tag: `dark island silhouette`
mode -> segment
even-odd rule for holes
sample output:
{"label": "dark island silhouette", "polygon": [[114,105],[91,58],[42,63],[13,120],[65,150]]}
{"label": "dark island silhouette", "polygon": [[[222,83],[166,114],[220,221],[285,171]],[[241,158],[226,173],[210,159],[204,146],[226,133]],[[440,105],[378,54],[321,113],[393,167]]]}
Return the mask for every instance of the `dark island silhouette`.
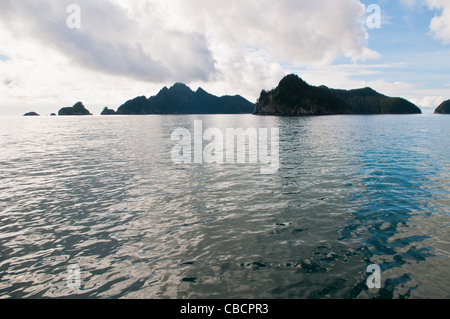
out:
{"label": "dark island silhouette", "polygon": [[101,113],[101,115],[115,115],[117,114],[116,111],[112,110],[114,109],[110,109],[107,107],[105,107]]}
{"label": "dark island silhouette", "polygon": [[325,86],[316,87],[310,85],[295,74],[291,74],[281,80],[278,87],[268,92],[263,90],[256,104],[254,114],[259,115],[298,116],[335,115],[353,114],[358,115],[393,114],[422,114],[420,108],[405,99],[388,97],[377,92],[370,88],[366,88],[353,90],[345,90],[331,89]]}
{"label": "dark island silhouette", "polygon": [[255,105],[239,95],[218,97],[208,93],[201,88],[194,92],[187,86],[181,83],[177,83],[170,88],[164,87],[158,94],[147,99],[145,96],[137,97],[128,101],[117,109],[116,114],[123,115],[151,115],[149,114],[162,115],[193,114],[253,114]]}
{"label": "dark island silhouette", "polygon": [[[334,89],[323,86],[318,87],[310,85],[295,74],[291,74],[281,80],[278,87],[269,91],[263,90],[255,105],[239,95],[218,97],[207,92],[201,88],[194,92],[186,85],[178,82],[169,88],[165,87],[155,96],[148,98],[142,96],[129,100],[119,107],[116,111],[105,106],[100,115],[179,115],[202,114],[246,114],[284,116],[356,115],[397,114],[423,114],[419,107],[403,98],[385,96],[370,88],[347,90]],[[82,102],[78,102],[72,107],[67,107],[60,109],[58,116],[71,116],[93,115],[85,107]],[[435,113],[450,114],[450,100],[441,104]],[[40,116],[34,112],[30,112],[24,116]]]}
{"label": "dark island silhouette", "polygon": [[29,112],[23,115],[26,117],[39,116],[40,116],[38,113],[34,112]]}
{"label": "dark island silhouette", "polygon": [[85,116],[92,115],[85,107],[82,102],[78,102],[72,107],[66,107],[61,109],[58,113],[59,116]]}
{"label": "dark island silhouette", "polygon": [[435,114],[450,114],[450,100],[448,100],[444,102],[435,110]]}

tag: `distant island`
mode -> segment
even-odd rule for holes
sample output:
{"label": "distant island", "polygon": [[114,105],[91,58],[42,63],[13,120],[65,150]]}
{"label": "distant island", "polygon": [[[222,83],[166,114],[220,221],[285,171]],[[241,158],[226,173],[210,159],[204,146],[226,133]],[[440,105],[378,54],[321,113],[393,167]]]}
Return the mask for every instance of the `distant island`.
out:
{"label": "distant island", "polygon": [[435,110],[435,114],[450,114],[450,100],[448,100],[444,102]]}
{"label": "distant island", "polygon": [[66,107],[61,109],[58,114],[60,116],[85,116],[92,115],[85,107],[82,102],[78,102],[72,107]]}
{"label": "distant island", "polygon": [[36,116],[40,116],[38,113],[34,112],[29,112],[23,115],[26,117]]}
{"label": "distant island", "polygon": [[110,109],[107,107],[105,107],[101,113],[101,115],[113,115],[117,114],[116,111],[112,110],[114,109]]}
{"label": "distant island", "polygon": [[420,108],[405,99],[388,97],[377,92],[370,88],[366,88],[353,90],[345,90],[331,89],[325,86],[316,87],[308,84],[297,75],[291,74],[281,80],[278,87],[268,92],[263,90],[256,104],[254,114],[259,115],[300,116],[357,114],[365,115],[376,114],[422,114]]}
{"label": "distant island", "polygon": [[[129,100],[119,107],[116,111],[105,106],[100,115],[179,115],[202,114],[245,114],[287,116],[350,115],[393,114],[423,114],[419,107],[403,98],[385,96],[370,88],[348,90],[334,89],[323,86],[318,87],[310,85],[295,74],[285,76],[276,88],[269,91],[263,90],[255,105],[239,95],[218,97],[207,92],[200,87],[194,92],[186,85],[178,82],[169,88],[165,87],[155,96],[148,98],[142,96]],[[74,106],[62,108],[58,113],[59,116],[81,116],[92,115],[81,102],[77,102]],[[434,113],[440,114],[450,114],[450,100],[442,103]],[[41,116],[34,112],[29,112],[23,116]],[[50,116],[57,116],[53,112]]]}
{"label": "distant island", "polygon": [[[158,94],[147,99],[145,96],[137,97],[128,101],[117,109],[116,114],[123,115],[151,115],[149,114],[162,115],[193,114],[253,114],[255,105],[239,95],[218,97],[208,93],[201,88],[194,92],[187,86],[181,83],[177,83],[170,88],[164,87]],[[114,114],[104,109],[105,115]]]}

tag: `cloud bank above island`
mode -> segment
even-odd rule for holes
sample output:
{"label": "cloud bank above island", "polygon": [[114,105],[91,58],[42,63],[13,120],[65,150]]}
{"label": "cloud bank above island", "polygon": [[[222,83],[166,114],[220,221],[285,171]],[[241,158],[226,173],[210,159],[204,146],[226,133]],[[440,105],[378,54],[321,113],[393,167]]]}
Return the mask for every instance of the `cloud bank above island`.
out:
{"label": "cloud bank above island", "polygon": [[[286,74],[298,69],[310,70],[335,70],[340,68],[329,68],[340,59],[346,59],[345,70],[348,71],[348,65],[378,61],[384,53],[370,48],[369,33],[366,25],[367,7],[358,0],[324,0],[320,1],[298,0],[272,1],[150,0],[127,1],[123,0],[71,1],[61,0],[3,0],[0,15],[0,114],[7,108],[38,106],[69,106],[82,98],[87,105],[101,103],[98,108],[108,105],[115,107],[134,96],[156,94],[159,87],[181,81],[191,86],[202,85],[217,95],[240,94],[250,99],[256,97],[262,88],[272,88]],[[450,42],[449,4],[442,0],[423,0],[430,9],[441,10],[430,22],[430,31],[436,39],[444,44]],[[66,21],[69,15],[66,7],[75,2],[81,9],[81,29],[68,29]],[[327,80],[343,77],[339,72],[328,75]]]}

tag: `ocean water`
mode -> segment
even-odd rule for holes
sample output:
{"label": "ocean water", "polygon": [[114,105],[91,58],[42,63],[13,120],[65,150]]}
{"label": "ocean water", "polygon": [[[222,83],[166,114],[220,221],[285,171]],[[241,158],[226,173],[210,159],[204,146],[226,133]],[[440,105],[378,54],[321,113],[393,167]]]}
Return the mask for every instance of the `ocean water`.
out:
{"label": "ocean water", "polygon": [[[340,116],[297,118],[260,117],[249,115],[210,116],[70,117],[0,118],[0,298],[290,298],[450,298],[450,117],[433,115],[397,116]],[[182,126],[192,131],[195,120],[202,120],[204,128],[280,128],[280,169],[272,175],[261,175],[259,164],[174,164],[170,155],[175,143],[171,138],[173,130]],[[369,289],[367,267],[373,263],[381,267],[381,289]],[[72,265],[79,267],[79,286],[72,287],[68,269]]]}

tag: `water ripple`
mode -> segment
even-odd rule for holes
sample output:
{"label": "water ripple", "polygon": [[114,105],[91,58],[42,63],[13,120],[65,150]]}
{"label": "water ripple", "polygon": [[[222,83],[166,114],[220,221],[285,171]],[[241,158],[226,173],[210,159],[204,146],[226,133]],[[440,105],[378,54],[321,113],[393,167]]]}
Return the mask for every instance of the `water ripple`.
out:
{"label": "water ripple", "polygon": [[[78,118],[0,119],[0,298],[381,298],[449,298],[450,156],[448,118],[435,116],[389,116],[282,118],[244,116],[162,117],[117,117],[108,118]],[[169,136],[177,126],[191,128],[195,118],[203,119],[205,127],[280,127],[281,168],[276,175],[260,175],[258,165],[174,165],[169,157],[173,143]],[[383,289],[371,292],[365,284],[369,264],[379,264],[383,272]],[[81,289],[68,288],[68,265],[78,265],[81,270]]]}

